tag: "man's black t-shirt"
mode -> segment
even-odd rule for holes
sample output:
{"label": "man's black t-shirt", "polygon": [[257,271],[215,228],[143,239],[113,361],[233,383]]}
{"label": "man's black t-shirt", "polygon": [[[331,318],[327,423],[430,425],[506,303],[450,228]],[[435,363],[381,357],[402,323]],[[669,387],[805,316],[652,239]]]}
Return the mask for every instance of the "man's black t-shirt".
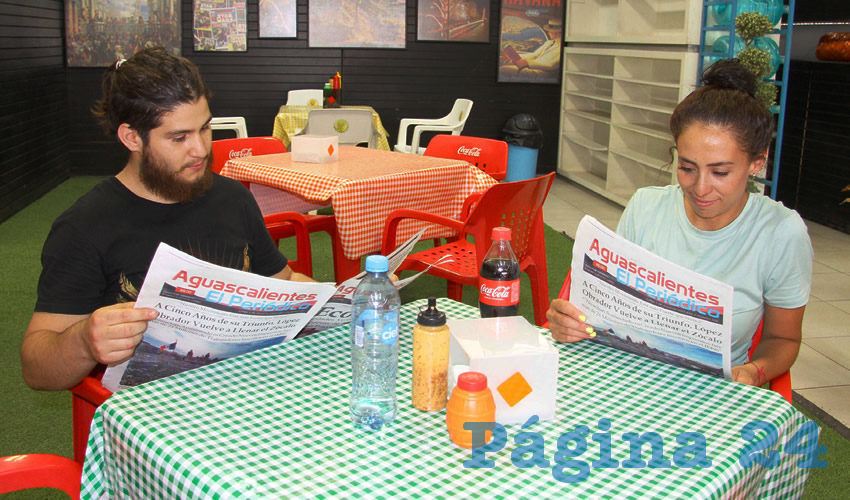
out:
{"label": "man's black t-shirt", "polygon": [[261,213],[253,197],[239,182],[214,174],[211,188],[198,199],[188,203],[162,204],[137,197],[114,177],[104,180],[82,197],[55,221],[44,245],[42,256],[43,270],[39,280],[35,311],[64,314],[89,314],[100,307],[135,300],[158,245],[162,242],[210,263],[269,276],[279,272],[288,264],[266,231]]}

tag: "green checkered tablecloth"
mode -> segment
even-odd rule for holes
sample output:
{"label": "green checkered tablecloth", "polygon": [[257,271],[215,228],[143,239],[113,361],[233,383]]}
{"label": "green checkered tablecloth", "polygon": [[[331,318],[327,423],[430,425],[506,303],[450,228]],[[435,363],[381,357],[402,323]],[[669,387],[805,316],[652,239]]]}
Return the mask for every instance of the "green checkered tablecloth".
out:
{"label": "green checkered tablecloth", "polygon": [[[83,474],[83,498],[163,498],[420,497],[424,498],[459,497],[511,498],[564,496],[602,498],[788,498],[801,496],[809,470],[796,465],[801,456],[781,453],[776,467],[742,467],[738,459],[747,442],[742,437],[742,426],[756,420],[775,425],[779,437],[770,449],[779,450],[808,420],[776,393],[722,380],[588,342],[559,345],[558,405],[554,421],[507,426],[507,443],[502,450],[485,453],[496,464],[491,468],[465,468],[463,462],[472,458],[472,452],[452,445],[445,428],[445,412],[422,412],[411,407],[411,333],[418,307],[424,300],[402,306],[398,384],[399,415],[395,424],[380,435],[352,430],[348,408],[351,375],[348,327],[341,327],[115,393],[94,415]],[[657,432],[663,439],[663,458],[673,461],[679,447],[675,437],[684,432],[702,433],[711,467],[625,468],[630,452],[623,434]],[[588,426],[587,451],[575,457],[590,466],[588,478],[571,484],[557,480],[578,470],[559,465],[564,459],[559,438],[580,425]],[[547,466],[518,467],[512,460],[512,450],[529,445],[519,433],[540,433]],[[478,317],[477,309],[442,298],[438,306],[453,318]],[[591,466],[601,453],[599,442],[610,436],[612,457],[621,463],[616,469]],[[610,431],[601,432],[599,419],[610,419]],[[651,455],[649,444],[643,446],[643,460],[650,462]]]}

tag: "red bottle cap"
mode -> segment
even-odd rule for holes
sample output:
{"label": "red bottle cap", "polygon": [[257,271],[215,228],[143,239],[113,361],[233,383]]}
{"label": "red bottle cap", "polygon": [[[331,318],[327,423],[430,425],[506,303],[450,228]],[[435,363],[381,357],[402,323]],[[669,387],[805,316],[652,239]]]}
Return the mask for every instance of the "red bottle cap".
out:
{"label": "red bottle cap", "polygon": [[479,372],[464,372],[458,376],[457,386],[461,389],[470,392],[476,392],[481,391],[487,388],[487,376]]}
{"label": "red bottle cap", "polygon": [[492,230],[491,236],[493,240],[504,241],[511,241],[511,229],[506,227],[494,227]]}

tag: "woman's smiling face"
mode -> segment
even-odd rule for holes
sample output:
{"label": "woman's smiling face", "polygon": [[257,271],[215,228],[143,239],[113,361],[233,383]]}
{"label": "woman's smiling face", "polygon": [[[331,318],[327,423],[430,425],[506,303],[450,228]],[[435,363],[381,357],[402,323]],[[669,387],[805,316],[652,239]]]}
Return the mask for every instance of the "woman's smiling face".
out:
{"label": "woman's smiling face", "polygon": [[750,155],[741,149],[734,135],[728,129],[696,122],[680,133],[677,142],[678,159],[677,178],[685,197],[685,210],[690,221],[696,228],[707,231],[720,229],[731,223],[743,211],[749,195],[746,190],[748,177],[755,174],[763,168],[767,153],[763,156],[751,161]]}

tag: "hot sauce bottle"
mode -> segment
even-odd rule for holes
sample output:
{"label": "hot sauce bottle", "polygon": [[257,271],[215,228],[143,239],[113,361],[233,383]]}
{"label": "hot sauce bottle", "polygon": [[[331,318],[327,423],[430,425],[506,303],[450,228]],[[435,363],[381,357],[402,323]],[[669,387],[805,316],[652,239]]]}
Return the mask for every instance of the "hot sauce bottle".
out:
{"label": "hot sauce bottle", "polygon": [[492,439],[492,431],[485,431],[484,441],[480,443],[475,441],[476,436],[472,431],[462,428],[466,422],[495,422],[495,403],[492,393],[487,385],[487,378],[484,374],[477,372],[465,372],[460,375],[447,406],[446,422],[450,438],[457,445],[466,448],[483,445]]}

